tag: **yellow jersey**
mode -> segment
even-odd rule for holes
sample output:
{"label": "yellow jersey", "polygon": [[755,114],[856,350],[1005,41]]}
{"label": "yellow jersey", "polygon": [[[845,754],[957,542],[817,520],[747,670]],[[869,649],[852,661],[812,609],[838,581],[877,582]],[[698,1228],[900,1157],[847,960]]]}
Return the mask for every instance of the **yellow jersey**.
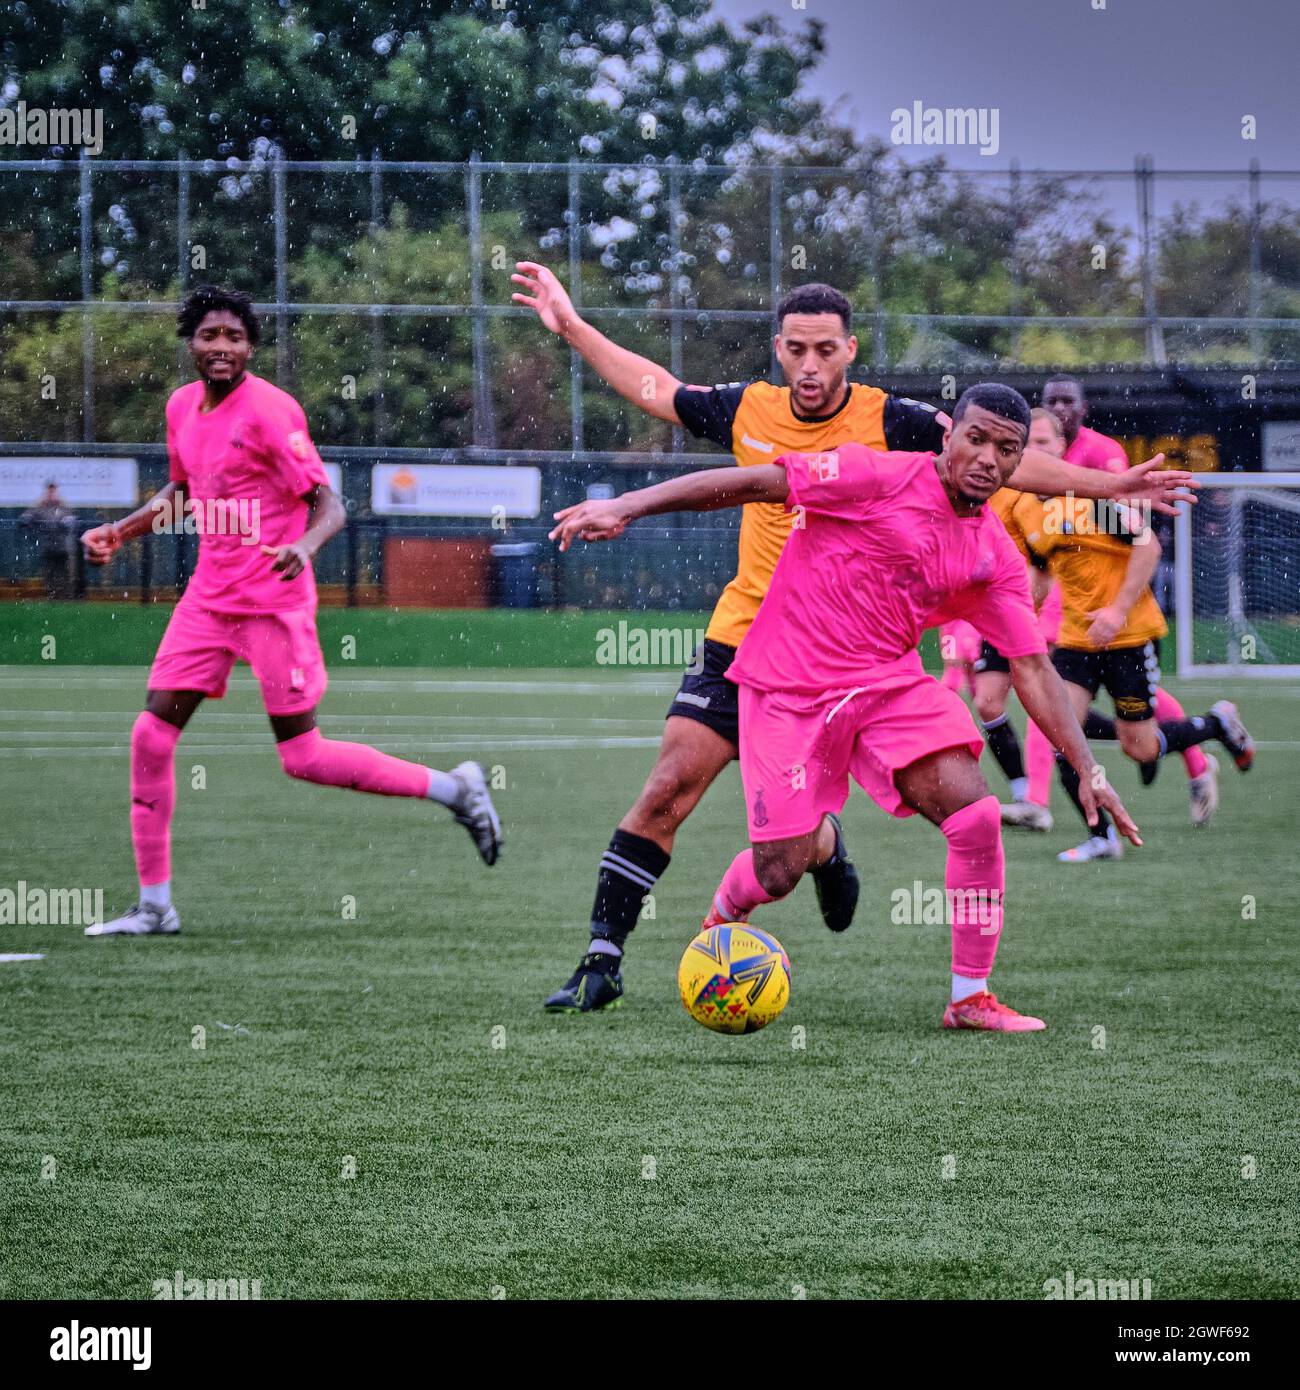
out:
{"label": "yellow jersey", "polygon": [[[1087,614],[1112,602],[1123,583],[1136,535],[1142,532],[1127,521],[1128,512],[1110,502],[1084,498],[1048,498],[1045,502],[1032,494],[1003,489],[991,499],[1012,538],[1031,563],[1046,569],[1058,582],[1064,611],[1057,641],[1060,646],[1082,650],[1097,650],[1086,637],[1092,621]],[[1138,646],[1167,634],[1165,619],[1148,585],[1128,613],[1125,624],[1106,650]]]}
{"label": "yellow jersey", "polygon": [[[794,413],[790,388],[755,382],[700,389],[683,385],[675,394],[674,405],[685,428],[730,450],[741,467],[773,462],[789,452],[821,452],[853,441],[877,450],[940,451],[944,432],[932,407],[864,385],[851,384],[842,405],[832,415],[809,420]],[[793,523],[793,514],[776,503],[750,503],[742,509],[737,574],[722,592],[705,635],[709,639],[733,647],[738,647],[758,611]]]}

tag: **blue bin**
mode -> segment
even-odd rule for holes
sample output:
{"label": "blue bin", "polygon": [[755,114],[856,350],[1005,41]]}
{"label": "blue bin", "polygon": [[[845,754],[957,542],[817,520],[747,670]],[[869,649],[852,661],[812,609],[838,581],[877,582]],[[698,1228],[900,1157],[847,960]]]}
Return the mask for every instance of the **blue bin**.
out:
{"label": "blue bin", "polygon": [[512,542],[492,545],[490,550],[495,576],[496,605],[507,608],[533,608],[539,606],[539,580],[538,557],[541,547],[537,542]]}

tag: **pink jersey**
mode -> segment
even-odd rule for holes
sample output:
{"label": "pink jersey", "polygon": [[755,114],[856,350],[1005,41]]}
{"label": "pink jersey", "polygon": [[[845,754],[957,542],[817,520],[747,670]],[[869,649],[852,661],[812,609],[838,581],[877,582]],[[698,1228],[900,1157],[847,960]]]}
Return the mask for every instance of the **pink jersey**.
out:
{"label": "pink jersey", "polygon": [[174,391],[166,406],[170,478],[184,486],[192,526],[200,536],[198,561],[184,598],[215,612],[253,614],[315,606],[316,594],[311,566],[288,582],[272,570],[273,559],[261,551],[262,544],[275,547],[300,540],[306,529],[308,513],[304,495],[329,481],[308,432],[303,409],[290,395],[251,373],[210,413],[201,413],[205,386],[198,380]]}
{"label": "pink jersey", "polygon": [[1130,465],[1123,447],[1117,440],[1082,425],[1074,441],[1065,452],[1064,461],[1076,466],[1112,472],[1125,472]]}
{"label": "pink jersey", "polygon": [[1025,562],[998,517],[986,507],[970,518],[956,515],[937,475],[933,453],[880,452],[852,442],[828,453],[786,455],[780,459],[791,485],[786,508],[797,515],[762,606],[727,675],[739,684],[770,690],[816,693],[860,686],[879,668],[909,657],[920,666],[916,646],[925,628],[961,618],[969,622],[1006,657],[1018,657],[1046,650],[1030,599]]}

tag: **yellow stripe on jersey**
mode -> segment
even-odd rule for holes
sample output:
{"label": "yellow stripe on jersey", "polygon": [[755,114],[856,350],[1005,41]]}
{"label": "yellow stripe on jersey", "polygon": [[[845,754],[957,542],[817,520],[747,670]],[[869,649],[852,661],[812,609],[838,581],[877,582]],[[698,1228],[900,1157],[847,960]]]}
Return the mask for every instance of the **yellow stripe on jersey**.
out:
{"label": "yellow stripe on jersey", "polygon": [[[837,414],[822,420],[800,420],[792,410],[790,389],[759,381],[745,388],[732,428],[732,451],[739,465],[770,464],[787,452],[818,452],[854,442],[879,450],[887,448],[883,421],[886,393],[875,387],[853,384],[848,402]],[[737,647],[755,618],[792,525],[793,515],[776,503],[753,503],[743,507],[737,573],[719,598],[706,634],[709,639]]]}
{"label": "yellow stripe on jersey", "polygon": [[[1045,503],[1032,494],[1003,489],[1013,500],[999,512],[1013,540],[1028,557],[1042,560],[1060,587],[1063,615],[1057,643],[1068,648],[1095,650],[1086,635],[1092,620],[1086,614],[1112,602],[1124,581],[1133,541],[1108,529],[1104,512],[1086,498],[1049,498]],[[1167,624],[1148,586],[1129,612],[1126,623],[1106,649],[1133,647],[1167,634]]]}

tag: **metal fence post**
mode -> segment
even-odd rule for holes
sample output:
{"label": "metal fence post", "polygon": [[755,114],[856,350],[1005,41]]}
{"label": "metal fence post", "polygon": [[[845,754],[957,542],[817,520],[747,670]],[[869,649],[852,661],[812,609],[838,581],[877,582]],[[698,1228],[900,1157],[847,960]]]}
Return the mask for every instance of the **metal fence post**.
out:
{"label": "metal fence post", "polygon": [[190,169],[186,154],[183,150],[179,152],[177,184],[177,273],[179,288],[183,295],[188,286],[189,272],[190,181]]}
{"label": "metal fence post", "polygon": [[[1010,218],[1009,314],[1013,317],[1021,316],[1021,277],[1019,251],[1021,172],[1019,160],[1013,157],[1010,162],[1009,180]],[[1011,358],[1017,363],[1022,360],[1022,329],[1018,327],[1012,330],[1011,347]]]}
{"label": "metal fence post", "polygon": [[1262,208],[1260,194],[1260,164],[1257,158],[1251,160],[1249,180],[1250,196],[1249,300],[1249,314],[1253,321],[1250,330],[1251,355],[1256,365],[1262,361],[1264,354],[1263,334],[1258,321],[1261,316],[1262,308],[1261,226],[1262,218]]}
{"label": "metal fence post", "polygon": [[[669,155],[669,253],[671,265],[669,303],[671,309],[678,310],[683,307],[679,283],[679,271],[681,247],[682,198],[681,171],[677,155]],[[670,369],[674,377],[681,381],[683,375],[683,331],[681,318],[675,313],[670,322]],[[675,454],[684,450],[684,432],[681,426],[675,424],[671,430],[671,449]]]}
{"label": "metal fence post", "polygon": [[[373,429],[375,444],[382,445],[387,435],[386,405],[384,389],[384,360],[385,344],[384,319],[382,314],[371,312],[371,329],[372,365],[374,381],[373,410]],[[382,192],[380,162],[380,152],[377,147],[372,149],[370,169],[370,237],[376,238],[382,227]],[[381,302],[379,275],[379,257],[376,250],[373,255],[372,305],[377,306]]]}
{"label": "metal fence post", "polygon": [[276,362],[277,384],[284,389],[288,389],[289,356],[287,298],[287,243],[285,177],[283,153],[277,145],[273,153],[272,168],[276,313]]}
{"label": "metal fence post", "polygon": [[1135,163],[1135,174],[1141,230],[1141,277],[1146,325],[1146,352],[1148,361],[1158,367],[1167,366],[1163,329],[1158,317],[1152,256],[1152,186],[1154,175],[1153,161],[1148,157],[1138,156]]}
{"label": "metal fence post", "polygon": [[91,168],[87,150],[83,146],[79,159],[79,251],[82,306],[82,408],[83,412],[82,435],[84,441],[89,442],[95,438],[95,424],[93,382],[94,368],[94,327],[89,307],[93,292],[92,275],[92,195]]}
{"label": "metal fence post", "polygon": [[466,190],[471,277],[472,347],[474,377],[473,440],[474,446],[492,448],[496,446],[496,434],[490,383],[488,378],[486,324],[482,313],[483,303],[481,181],[480,156],[476,151],[471,153],[466,175]]}
{"label": "metal fence post", "polygon": [[[190,167],[185,151],[180,150],[178,160],[177,193],[177,274],[179,295],[183,299],[187,291],[189,279],[190,197]],[[177,343],[177,378],[182,380],[186,373],[187,352],[184,343]]]}
{"label": "metal fence post", "polygon": [[[568,166],[568,227],[569,295],[576,309],[582,304],[581,287],[580,169],[577,161],[570,159]],[[576,452],[584,449],[583,359],[571,346],[569,361],[571,423],[571,445]]]}
{"label": "metal fence post", "polygon": [[865,177],[865,190],[867,197],[867,214],[868,228],[867,245],[868,269],[873,299],[873,368],[878,374],[886,369],[886,341],[883,296],[879,268],[879,228],[876,213],[876,174],[874,166],[868,166]]}
{"label": "metal fence post", "polygon": [[[773,166],[770,173],[769,202],[769,276],[770,310],[774,324],[777,308],[781,298],[782,274],[781,262],[783,254],[780,215],[782,176],[780,166]],[[773,340],[770,350],[770,372],[773,379],[780,381],[779,365]]]}

